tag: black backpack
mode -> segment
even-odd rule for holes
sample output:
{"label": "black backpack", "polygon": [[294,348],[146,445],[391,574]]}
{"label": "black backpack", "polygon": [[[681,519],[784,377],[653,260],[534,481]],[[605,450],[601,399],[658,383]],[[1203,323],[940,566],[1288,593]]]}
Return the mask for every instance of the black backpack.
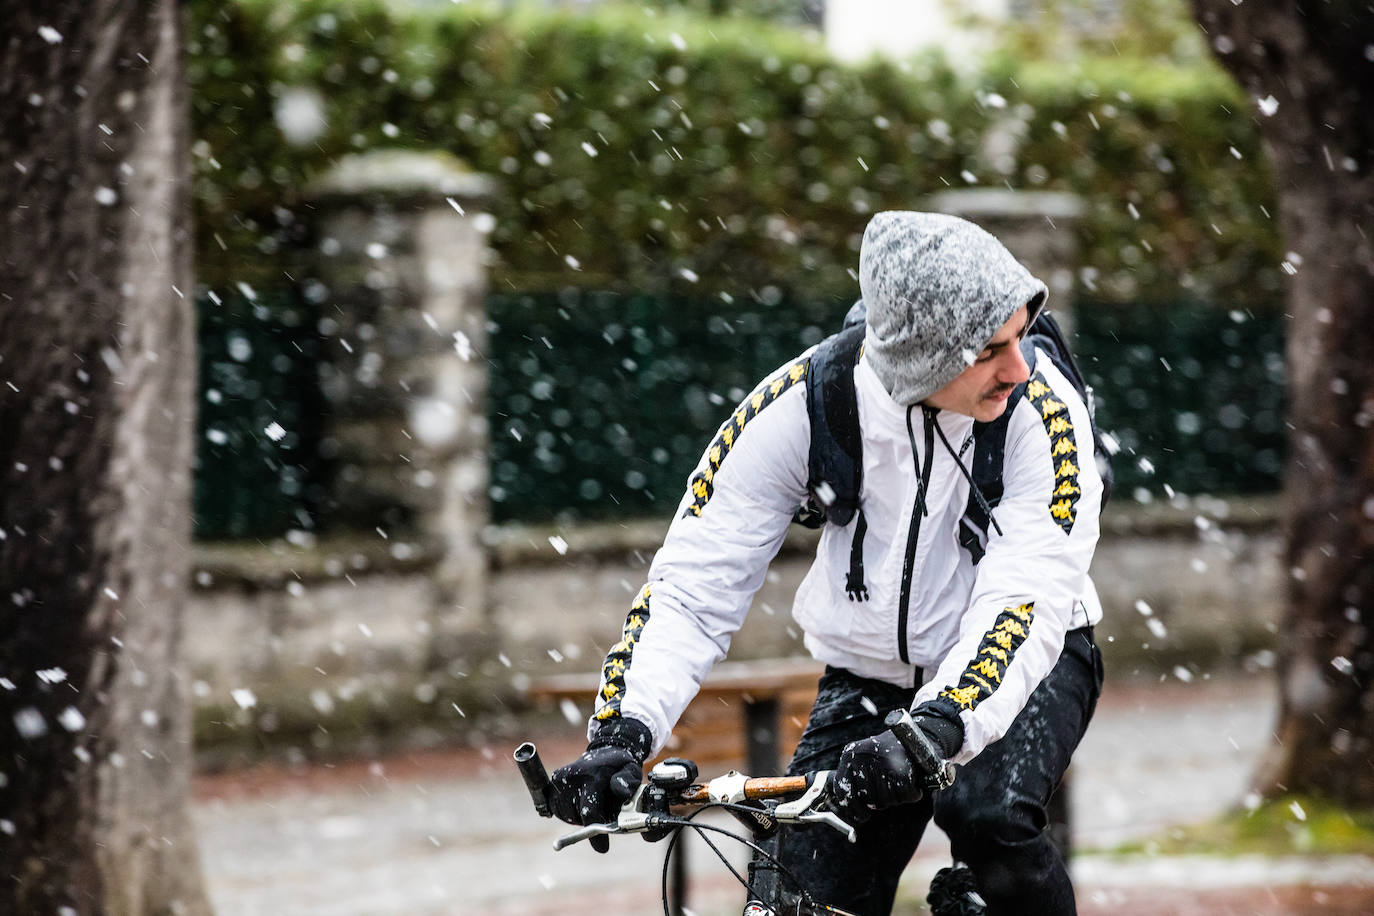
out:
{"label": "black backpack", "polygon": [[[853,375],[864,337],[865,305],[861,298],[847,313],[841,330],[823,341],[811,355],[806,378],[807,409],[811,425],[808,477],[809,501],[797,511],[793,521],[814,529],[828,522],[844,526],[859,512],[859,527],[854,537],[861,542],[866,527],[859,504],[862,482],[862,440]],[[988,524],[997,525],[991,514],[1003,495],[1002,469],[1010,409],[990,423],[975,422],[973,432],[975,446],[969,500],[960,527],[960,541],[978,564],[985,551]],[[1092,393],[1076,363],[1059,326],[1047,310],[1042,310],[1020,345],[1033,377],[1039,347],[1071,382],[1093,414]],[[1092,421],[1093,453],[1103,480],[1102,502],[1104,506],[1114,483],[1109,453],[1096,420]],[[1025,382],[1010,395],[1009,404],[1025,394]],[[856,582],[850,594],[856,594],[863,583]]]}

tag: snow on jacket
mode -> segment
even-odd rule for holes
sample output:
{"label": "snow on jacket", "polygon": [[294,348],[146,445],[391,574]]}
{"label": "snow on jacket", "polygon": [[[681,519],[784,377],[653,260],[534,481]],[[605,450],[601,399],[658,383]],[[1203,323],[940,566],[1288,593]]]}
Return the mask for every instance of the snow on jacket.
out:
{"label": "snow on jacket", "polygon": [[[859,675],[911,687],[925,674],[914,705],[931,700],[956,705],[966,736],[955,761],[965,763],[1002,735],[1057,659],[1068,629],[1097,623],[1102,611],[1087,571],[1096,544],[1102,484],[1094,462],[1089,413],[1073,386],[1042,352],[1029,382],[1012,397],[1003,468],[1004,494],[994,514],[1002,533],[991,532],[983,560],[976,565],[957,537],[971,487],[951,451],[969,468],[974,461],[973,418],[894,401],[863,356],[853,372],[863,439],[862,509],[867,526],[862,545],[868,600],[851,600],[845,589],[858,514],[847,526],[825,525],[813,564],[797,591],[792,611],[813,657]],[[806,500],[810,429],[805,396],[809,352],[770,375],[727,420],[703,456],[617,643],[606,658],[589,736],[605,721],[624,715],[648,725],[656,754],[714,664],[724,658],[798,506]],[[930,462],[924,489],[925,514],[916,521],[920,475]]]}

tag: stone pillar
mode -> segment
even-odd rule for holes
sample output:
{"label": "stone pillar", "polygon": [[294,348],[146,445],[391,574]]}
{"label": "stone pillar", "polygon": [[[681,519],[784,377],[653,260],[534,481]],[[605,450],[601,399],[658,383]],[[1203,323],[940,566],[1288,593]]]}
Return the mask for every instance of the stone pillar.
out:
{"label": "stone pillar", "polygon": [[977,224],[995,236],[1037,277],[1045,282],[1050,292],[1048,304],[1066,334],[1073,334],[1073,290],[1079,255],[1076,232],[1083,213],[1083,202],[1077,195],[1064,192],[1016,191],[1007,189],[979,188],[941,192],[926,200],[923,205],[929,210],[959,216]]}
{"label": "stone pillar", "polygon": [[467,172],[457,160],[443,153],[381,151],[345,158],[309,187],[309,201],[316,211],[316,255],[306,295],[319,303],[322,336],[326,339],[321,381],[329,407],[324,442],[337,473],[327,513],[330,526],[388,538],[398,550],[431,550],[436,557],[435,636],[482,627],[487,601],[487,556],[481,535],[489,520],[484,297],[486,286],[487,235],[494,220],[482,207],[493,191],[488,179]]}

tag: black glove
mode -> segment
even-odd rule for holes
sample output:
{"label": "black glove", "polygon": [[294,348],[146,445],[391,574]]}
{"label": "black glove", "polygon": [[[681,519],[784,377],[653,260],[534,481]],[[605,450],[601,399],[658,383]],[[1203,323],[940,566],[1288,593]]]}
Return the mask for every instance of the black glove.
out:
{"label": "black glove", "polygon": [[[603,726],[580,758],[555,770],[551,778],[550,808],[555,816],[569,823],[582,825],[613,822],[624,802],[630,799],[642,781],[642,766],[651,744],[648,728],[635,720],[620,719],[612,727]],[[591,846],[598,852],[609,851],[609,838],[603,835],[590,838]]]}
{"label": "black glove", "polygon": [[[898,738],[889,730],[879,735],[851,742],[842,751],[835,773],[835,802],[842,816],[858,824],[867,819],[873,810],[919,801],[923,796],[925,787],[933,784],[933,774],[918,770]],[[916,724],[946,757],[952,756],[962,742],[962,728],[941,716],[916,716]]]}
{"label": "black glove", "polygon": [[923,797],[922,782],[915,772],[910,757],[892,732],[886,731],[879,735],[854,741],[843,748],[834,777],[836,804],[842,816],[856,823],[867,820],[873,810],[918,801]]}

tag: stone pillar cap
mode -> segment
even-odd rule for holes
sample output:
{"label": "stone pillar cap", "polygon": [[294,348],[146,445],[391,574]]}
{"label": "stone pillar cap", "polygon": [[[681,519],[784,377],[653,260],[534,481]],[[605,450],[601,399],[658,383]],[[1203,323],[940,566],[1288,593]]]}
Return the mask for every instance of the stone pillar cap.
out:
{"label": "stone pillar cap", "polygon": [[494,191],[494,184],[489,177],[470,171],[460,159],[445,151],[425,151],[398,149],[386,149],[344,156],[330,169],[311,181],[304,189],[308,198],[316,200],[332,198],[384,197],[396,199],[440,199],[452,197],[468,201],[489,199]]}
{"label": "stone pillar cap", "polygon": [[973,219],[981,217],[998,219],[1017,218],[1033,219],[1046,217],[1059,221],[1070,221],[1082,218],[1085,208],[1082,198],[1070,192],[1013,190],[1002,188],[973,188],[939,192],[925,199],[924,206],[930,210]]}

